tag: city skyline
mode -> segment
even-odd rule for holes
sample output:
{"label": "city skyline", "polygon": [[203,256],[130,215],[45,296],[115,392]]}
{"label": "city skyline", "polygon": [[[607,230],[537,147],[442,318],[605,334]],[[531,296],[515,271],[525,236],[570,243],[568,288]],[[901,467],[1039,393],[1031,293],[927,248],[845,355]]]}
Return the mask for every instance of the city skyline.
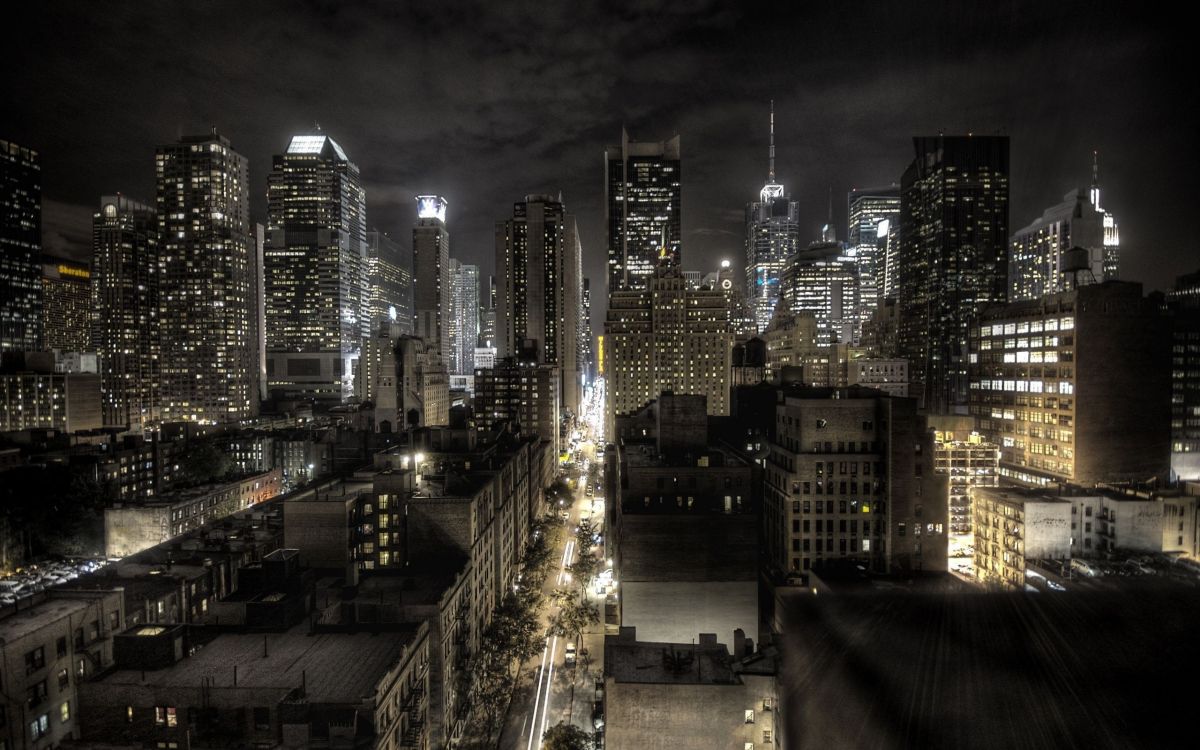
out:
{"label": "city skyline", "polygon": [[[481,8],[469,13],[476,25],[495,29],[499,49],[474,50],[456,26],[465,11],[309,10],[287,14],[285,29],[310,46],[314,62],[289,66],[276,38],[248,45],[245,35],[263,35],[279,17],[269,5],[240,10],[246,17],[229,40],[222,36],[220,7],[174,14],[158,9],[114,9],[95,24],[134,23],[146,30],[132,53],[148,63],[115,78],[90,72],[112,69],[100,32],[80,36],[59,18],[70,4],[30,12],[28,31],[6,56],[45,44],[65,50],[47,61],[37,89],[19,78],[3,83],[8,100],[24,102],[2,136],[39,151],[42,159],[46,252],[86,260],[91,214],[100,194],[151,195],[153,146],[216,125],[250,161],[251,221],[265,222],[266,177],[281,139],[319,123],[361,164],[370,223],[395,237],[407,236],[413,194],[446,195],[459,257],[488,271],[493,218],[524,194],[560,191],[579,216],[586,277],[604,277],[602,149],[618,139],[623,124],[645,141],[681,136],[683,157],[683,268],[706,271],[742,255],[744,201],[762,186],[762,111],[775,99],[778,178],[800,204],[800,241],[816,239],[832,192],[898,182],[916,135],[1005,132],[1012,139],[1011,227],[1026,226],[1069,190],[1090,183],[1091,152],[1098,149],[1104,164],[1105,206],[1122,218],[1122,276],[1162,290],[1188,269],[1189,251],[1170,238],[1160,217],[1183,212],[1183,173],[1172,166],[1194,160],[1194,116],[1158,123],[1153,105],[1182,75],[1153,20],[1095,8],[1065,31],[1054,19],[1075,18],[1067,8],[977,12],[875,9],[872,23],[854,30],[818,9],[801,10],[790,20],[825,30],[805,45],[774,45],[791,23],[771,24],[717,4],[686,14],[658,8],[601,18],[538,16],[537,29],[568,32],[546,49],[515,53],[505,44],[523,17],[497,18]],[[310,97],[330,75],[333,34],[359,34],[353,58],[367,84],[345,85],[329,100]],[[402,97],[437,83],[421,116],[387,109],[376,92]],[[392,52],[391,42],[412,34],[444,41],[428,58]],[[725,63],[748,54],[747,66],[773,46],[786,49],[750,82]],[[546,69],[567,80],[540,95],[520,86],[521,74]],[[184,23],[192,33],[181,49],[190,66],[168,66],[179,49],[158,44]],[[873,78],[830,59],[848,61],[872,55]],[[165,88],[198,96],[138,97],[134,92]],[[517,73],[502,73],[487,60],[506,54]],[[1159,146],[1145,153],[1136,150],[1151,129]],[[835,222],[845,237],[845,207],[836,200]],[[967,52],[966,62],[949,64],[946,52]],[[559,44],[579,49],[564,66]],[[1023,81],[1036,74],[1043,83],[1033,92]],[[605,300],[599,299],[592,323],[602,320]],[[703,89],[671,81],[704,79]],[[1048,46],[1045,25],[1060,29]],[[1067,68],[1056,63],[1067,56],[1080,62]]]}

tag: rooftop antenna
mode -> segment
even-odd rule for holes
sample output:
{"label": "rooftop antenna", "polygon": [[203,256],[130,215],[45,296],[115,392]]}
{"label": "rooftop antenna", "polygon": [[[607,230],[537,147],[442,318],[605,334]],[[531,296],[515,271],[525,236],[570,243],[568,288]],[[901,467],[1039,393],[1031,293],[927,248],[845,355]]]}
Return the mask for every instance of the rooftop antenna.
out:
{"label": "rooftop antenna", "polygon": [[1090,192],[1090,201],[1096,211],[1101,211],[1100,202],[1099,172],[1098,157],[1098,150],[1093,150],[1092,181]]}
{"label": "rooftop antenna", "polygon": [[775,183],[775,153],[774,130],[774,115],[773,98],[770,102],[769,137],[769,176],[768,181],[771,185]]}

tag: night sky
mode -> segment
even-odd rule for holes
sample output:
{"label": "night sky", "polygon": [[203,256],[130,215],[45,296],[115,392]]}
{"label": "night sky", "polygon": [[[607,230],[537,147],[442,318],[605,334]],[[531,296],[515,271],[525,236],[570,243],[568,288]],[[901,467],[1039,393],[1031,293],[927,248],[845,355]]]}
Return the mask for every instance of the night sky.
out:
{"label": "night sky", "polygon": [[724,257],[742,265],[743,210],[767,178],[767,101],[775,99],[779,178],[800,202],[803,239],[816,239],[832,188],[840,239],[844,234],[847,189],[896,182],[911,158],[913,134],[1006,133],[1012,138],[1011,230],[1024,226],[1071,189],[1088,185],[1092,150],[1100,150],[1105,204],[1121,223],[1123,277],[1166,289],[1177,275],[1200,268],[1194,218],[1197,118],[1194,66],[1185,56],[1187,23],[1154,18],[1147,6],[1067,3],[855,4],[626,2],[600,5],[560,2],[455,4],[242,2],[42,2],[34,10],[5,9],[0,135],[41,151],[46,252],[88,258],[91,215],[100,195],[117,191],[152,201],[154,145],[217,126],[250,161],[253,218],[265,222],[265,188],[272,155],[317,121],[361,167],[368,198],[368,223],[410,244],[416,193],[440,193],[449,199],[452,256],[492,269],[493,228],[527,192],[559,192],[580,221],[586,273],[602,291],[604,261],[602,148],[618,141],[623,123],[639,141],[682,135],[684,268],[709,271]]}

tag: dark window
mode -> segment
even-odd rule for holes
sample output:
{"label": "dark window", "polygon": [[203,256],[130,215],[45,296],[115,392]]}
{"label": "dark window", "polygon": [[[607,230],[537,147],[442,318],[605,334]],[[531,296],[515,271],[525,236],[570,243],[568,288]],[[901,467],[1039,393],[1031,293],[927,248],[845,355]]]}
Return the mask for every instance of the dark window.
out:
{"label": "dark window", "polygon": [[792,539],[792,551],[796,552],[800,551],[800,539]]}
{"label": "dark window", "polygon": [[811,545],[811,540],[807,539],[803,539],[803,552],[809,552]]}
{"label": "dark window", "polygon": [[30,651],[25,654],[25,659],[26,675],[31,674],[45,666],[44,647],[39,647]]}
{"label": "dark window", "polygon": [[254,707],[253,712],[254,723],[256,730],[270,730],[270,710],[266,707]]}
{"label": "dark window", "polygon": [[26,691],[27,695],[27,707],[32,709],[40,704],[47,697],[47,687],[45,679],[37,683],[29,686]]}
{"label": "dark window", "polygon": [[56,642],[56,647],[57,657],[61,658],[67,655],[68,647],[68,643],[66,637],[59,637]]}
{"label": "dark window", "polygon": [[69,685],[69,673],[67,668],[61,668],[58,673],[58,683],[60,691],[67,689]]}

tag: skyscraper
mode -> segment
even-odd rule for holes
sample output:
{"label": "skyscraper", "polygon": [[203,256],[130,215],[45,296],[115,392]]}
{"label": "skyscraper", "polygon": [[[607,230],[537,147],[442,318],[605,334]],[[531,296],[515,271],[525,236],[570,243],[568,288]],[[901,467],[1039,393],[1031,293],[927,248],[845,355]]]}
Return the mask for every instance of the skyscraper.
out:
{"label": "skyscraper", "polygon": [[276,155],[268,182],[268,221],[265,253],[267,338],[269,389],[287,397],[308,399],[337,404],[354,395],[353,375],[364,337],[369,333],[368,293],[365,281],[367,259],[364,194],[357,167],[333,139],[322,134],[292,136],[285,153]]}
{"label": "skyscraper", "polygon": [[581,248],[574,215],[567,212],[562,202],[546,195],[528,195],[524,201],[514,204],[512,219],[496,223],[495,243],[498,296],[497,326],[499,357],[516,356],[525,340],[537,340],[540,363],[557,365],[560,370],[561,406],[575,413],[579,410],[579,377],[578,347],[582,285],[581,270]]}
{"label": "skyscraper", "polygon": [[761,190],[759,200],[746,205],[746,296],[750,301],[756,332],[763,332],[768,325],[779,297],[780,276],[786,263],[799,248],[798,203],[789,198],[783,185],[775,182],[774,114],[772,101],[770,118],[769,171],[768,180]]}
{"label": "skyscraper", "polygon": [[41,166],[38,152],[0,139],[0,351],[32,351],[40,348],[42,336],[41,235]]}
{"label": "skyscraper", "polygon": [[160,297],[162,416],[167,422],[180,420],[218,422],[244,419],[257,413],[258,400],[252,318],[256,303],[252,298],[254,241],[249,220],[248,161],[231,148],[229,141],[215,132],[209,135],[183,137],[176,143],[158,147],[156,155],[157,206],[161,259]]}
{"label": "skyscraper", "polygon": [[460,263],[457,259],[450,258],[450,276],[452,293],[451,312],[449,324],[452,351],[448,369],[451,374],[470,375],[475,371],[474,351],[478,342],[480,302],[479,295],[479,266]]}
{"label": "skyscraper", "polygon": [[90,271],[87,265],[67,260],[44,257],[42,277],[44,348],[68,352],[92,352],[92,308],[90,284]]}
{"label": "skyscraper", "polygon": [[411,335],[413,322],[412,290],[412,254],[384,232],[370,231],[367,235],[367,261],[366,282],[369,293],[368,315],[372,331],[382,322],[393,322],[399,325],[402,335]]}
{"label": "skyscraper", "polygon": [[[1035,299],[1072,288],[1076,274],[1070,272],[1087,272],[1091,277],[1087,281],[1115,280],[1119,265],[1119,235],[1115,217],[1099,206],[1098,162],[1093,162],[1093,186],[1087,191],[1077,189],[1066,194],[1061,203],[1046,209],[1042,216],[1016,233],[1011,242],[1008,273],[1008,301]],[[1068,254],[1078,247],[1086,251],[1086,257],[1074,257]]]}
{"label": "skyscraper", "polygon": [[451,284],[449,276],[449,234],[446,224],[447,201],[438,195],[417,195],[418,218],[413,230],[414,333],[434,346],[445,364],[450,361],[450,339],[446,324],[451,310]]}
{"label": "skyscraper", "polygon": [[870,317],[878,306],[880,298],[886,296],[890,290],[888,282],[888,261],[889,237],[893,234],[892,230],[898,228],[900,208],[899,187],[892,187],[852,190],[848,196],[848,248],[859,266],[861,306],[861,312],[864,320]]}
{"label": "skyscraper", "polygon": [[836,242],[818,242],[799,252],[789,261],[783,270],[781,284],[781,302],[793,313],[809,313],[815,317],[817,324],[817,340],[820,345],[855,342],[861,325],[860,293],[861,276],[855,259],[849,256],[841,244]]}
{"label": "skyscraper", "polygon": [[901,356],[909,360],[913,394],[930,413],[943,413],[967,402],[966,355],[968,324],[987,305],[1005,300],[1007,280],[1009,138],[1005,136],[935,136],[914,138],[915,159],[903,175],[901,187],[901,250],[895,289],[899,307],[898,343]]}
{"label": "skyscraper", "polygon": [[100,355],[103,419],[106,426],[126,426],[137,433],[160,418],[159,238],[156,213],[153,208],[120,195],[101,197],[99,211],[93,215],[91,292],[94,311],[93,343]]}
{"label": "skyscraper", "polygon": [[677,269],[666,267],[651,278],[649,289],[614,292],[610,297],[601,362],[607,378],[607,434],[614,435],[615,415],[632,413],[665,392],[706,395],[708,415],[728,415],[730,396],[729,386],[733,335],[727,299],[720,289],[692,290]]}
{"label": "skyscraper", "polygon": [[608,241],[608,291],[646,288],[650,277],[658,266],[660,253],[666,257],[669,266],[679,268],[681,261],[681,217],[680,140],[678,135],[668,141],[647,143],[631,141],[623,128],[621,144],[605,148],[605,223]]}
{"label": "skyscraper", "polygon": [[585,277],[582,281],[581,312],[580,317],[579,352],[578,359],[583,376],[582,380],[585,385],[590,384],[595,376],[592,326],[591,321],[591,300],[590,279]]}

